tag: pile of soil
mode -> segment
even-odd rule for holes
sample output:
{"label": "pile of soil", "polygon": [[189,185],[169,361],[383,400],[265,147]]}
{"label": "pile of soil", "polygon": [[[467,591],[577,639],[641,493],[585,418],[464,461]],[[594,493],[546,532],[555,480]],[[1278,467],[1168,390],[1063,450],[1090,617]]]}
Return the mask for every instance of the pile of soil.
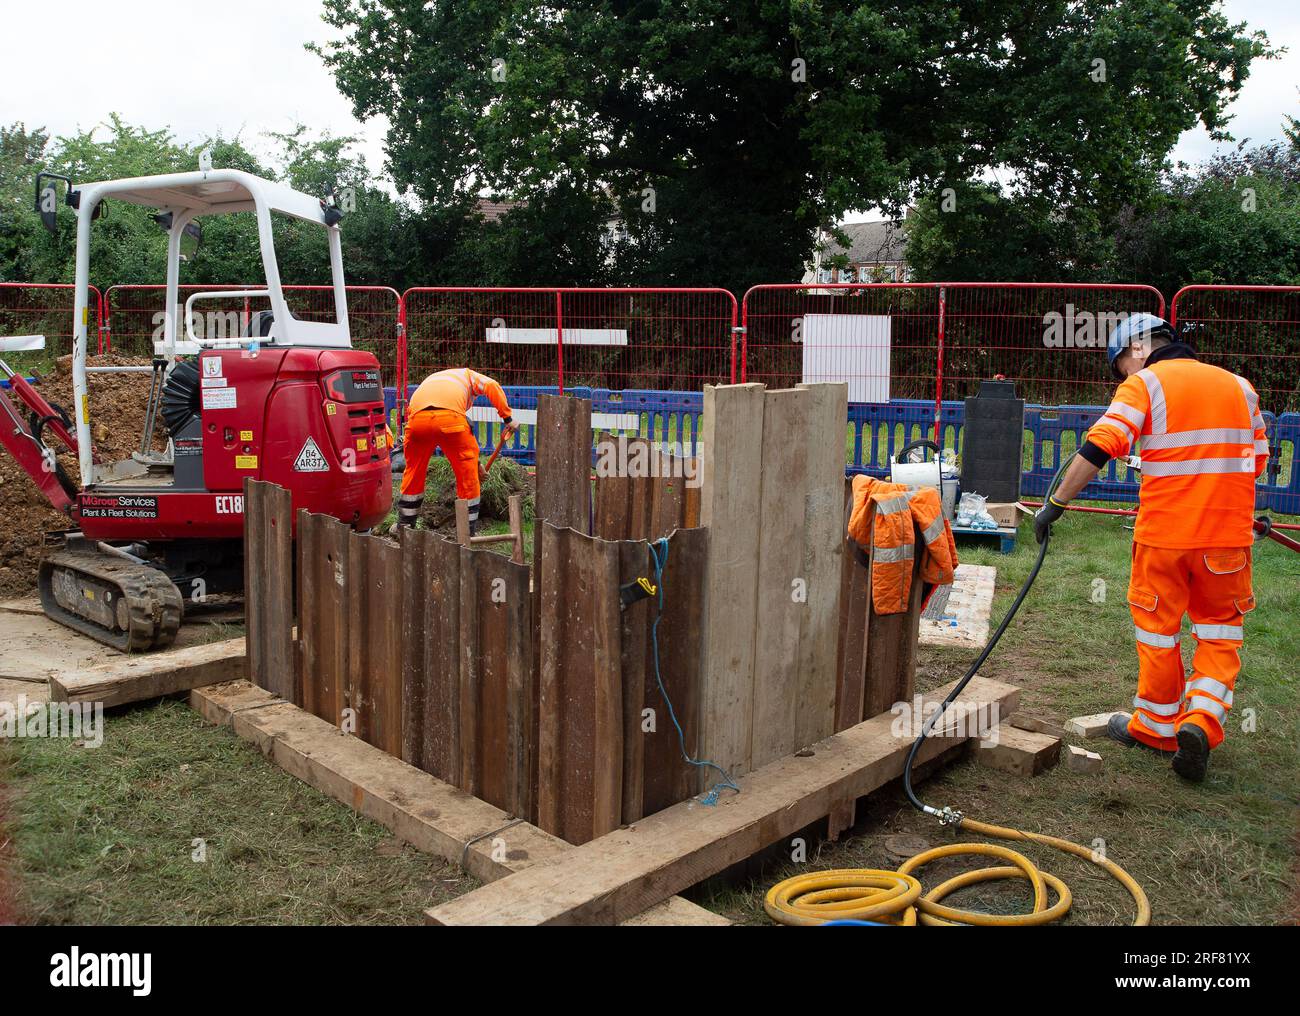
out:
{"label": "pile of soil", "polygon": [[[523,511],[525,520],[532,519],[535,489],[535,479],[528,471],[513,460],[498,458],[493,465],[488,478],[482,485],[480,500],[480,519],[508,521],[509,514],[508,503],[509,497],[516,494],[524,495]],[[424,503],[420,515],[420,526],[454,538],[456,489],[450,464],[440,456],[432,459]]]}
{"label": "pile of soil", "polygon": [[[42,550],[45,532],[69,529],[70,520],[51,506],[31,479],[7,452],[0,448],[0,517],[6,521],[0,536],[0,598],[29,594],[35,588],[36,566]],[[146,415],[150,381],[150,374],[93,374],[88,377],[90,416],[94,449],[102,463],[127,458],[138,449]],[[47,401],[57,404],[73,416],[71,357],[62,357],[52,372],[35,378],[34,386]],[[87,358],[90,366],[147,366],[150,360],[111,354]],[[58,459],[75,483],[79,469],[75,457],[64,453]],[[155,448],[165,447],[165,435],[160,421],[152,442]],[[16,397],[6,391],[17,410],[24,409]]]}

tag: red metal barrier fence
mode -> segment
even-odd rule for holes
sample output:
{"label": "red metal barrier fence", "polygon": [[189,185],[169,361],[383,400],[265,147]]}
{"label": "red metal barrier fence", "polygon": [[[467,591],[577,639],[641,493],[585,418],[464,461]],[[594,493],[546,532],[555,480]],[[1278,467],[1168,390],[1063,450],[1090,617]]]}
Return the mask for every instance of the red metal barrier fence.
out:
{"label": "red metal barrier fence", "polygon": [[745,296],[742,310],[744,379],[781,387],[811,379],[849,381],[851,402],[896,399],[960,399],[975,393],[979,380],[1001,374],[1017,382],[1018,395],[1040,404],[1105,403],[1111,383],[1104,356],[1107,335],[1122,315],[1143,311],[1164,315],[1164,298],[1149,286],[1034,283],[883,283],[830,285],[769,285],[754,287]]}
{"label": "red metal barrier fence", "polygon": [[406,383],[416,383],[427,373],[450,366],[471,364],[507,385],[655,389],[698,391],[706,384],[726,383],[738,377],[734,337],[738,303],[729,291],[713,288],[639,288],[605,289],[419,287],[403,293]]}
{"label": "red metal barrier fence", "polygon": [[1195,285],[1182,288],[1171,302],[1171,323],[1195,344],[1202,359],[1250,379],[1260,396],[1262,409],[1276,414],[1300,411],[1300,287],[1288,287]]}
{"label": "red metal barrier fence", "polygon": [[[0,335],[44,335],[46,339],[46,355],[55,357],[70,354],[72,350],[75,298],[75,287],[70,284],[56,284],[0,282]],[[103,301],[100,291],[94,287],[88,287],[88,351],[105,352]],[[20,356],[14,356],[15,366],[22,362]]]}
{"label": "red metal barrier fence", "polygon": [[[350,320],[355,346],[377,353],[388,384],[401,385],[450,363],[472,363],[510,385],[557,385],[697,391],[707,384],[749,379],[780,387],[817,377],[849,381],[857,398],[959,399],[973,392],[979,380],[1000,373],[1015,380],[1023,397],[1040,404],[1105,403],[1111,383],[1100,354],[1114,316],[1140,311],[1164,314],[1164,299],[1148,286],[1035,283],[885,283],[757,286],[746,294],[739,315],[745,334],[736,342],[737,304],[730,292],[716,288],[652,289],[414,288],[401,295],[389,287],[348,286]],[[1169,316],[1180,330],[1187,327],[1203,358],[1251,378],[1267,410],[1277,413],[1300,410],[1300,287],[1187,286],[1175,296]],[[91,348],[148,357],[161,330],[161,285],[90,288]],[[0,328],[3,334],[46,334],[50,353],[70,353],[74,288],[69,284],[37,284],[0,282]],[[295,315],[328,321],[334,310],[329,286],[287,286],[284,291]],[[236,316],[240,328],[267,303],[264,298],[242,297],[206,305]],[[184,295],[202,290],[259,288],[255,285],[181,287]]]}
{"label": "red metal barrier fence", "polygon": [[[347,286],[349,324],[353,347],[373,352],[380,361],[385,384],[397,385],[401,367],[399,330],[401,298],[394,288],[377,286]],[[165,285],[117,285],[108,288],[105,299],[108,346],[112,351],[135,356],[153,356],[153,342],[162,338]],[[254,314],[270,308],[266,296],[218,298],[196,304],[193,312],[202,321],[213,320],[205,316],[212,312],[227,333],[242,334]],[[290,285],[282,288],[291,313],[303,320],[334,321],[333,289],[329,286]],[[261,284],[187,285],[179,287],[181,307],[189,296],[197,292],[263,288]]]}

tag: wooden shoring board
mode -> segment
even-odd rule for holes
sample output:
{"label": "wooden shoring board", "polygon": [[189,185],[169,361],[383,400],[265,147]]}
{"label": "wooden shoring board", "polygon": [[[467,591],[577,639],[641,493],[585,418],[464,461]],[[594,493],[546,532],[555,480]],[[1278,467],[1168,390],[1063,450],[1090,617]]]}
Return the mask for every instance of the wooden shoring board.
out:
{"label": "wooden shoring board", "polygon": [[[753,687],[759,524],[758,506],[761,494],[761,461],[765,386],[758,384],[705,386],[702,437],[701,525],[710,529],[710,549],[707,560],[703,625],[705,637],[699,720],[699,754],[736,776],[749,770],[753,720]],[[701,766],[698,786],[703,790],[714,784],[717,774]]]}
{"label": "wooden shoring board", "polygon": [[[867,794],[900,775],[913,738],[893,735],[894,716],[886,712],[818,743],[813,756],[785,756],[739,779],[741,793],[725,796],[710,808],[693,801],[684,802],[569,851],[561,857],[506,878],[427,911],[430,922],[442,925],[614,924],[708,877],[819,820],[839,801]],[[981,721],[986,722],[995,708],[1003,715],[1018,705],[1019,689],[987,679],[975,678],[958,701],[981,706]],[[946,723],[942,735],[927,739],[917,758],[924,763],[969,737],[971,725],[952,736]],[[956,683],[927,694],[927,706],[937,705]]]}
{"label": "wooden shoring board", "polygon": [[[644,813],[646,766],[646,735],[643,731],[648,685],[655,682],[653,660],[648,658],[652,651],[650,626],[657,611],[657,598],[651,597],[630,604],[620,612],[620,656],[622,719],[621,745],[622,753],[622,777],[620,821],[624,823],[638,820]],[[646,576],[653,582],[653,571],[647,543],[625,541],[617,543],[619,572],[617,582],[621,586]]]}
{"label": "wooden shoring board", "polygon": [[[854,542],[846,538],[841,576],[842,601],[840,613],[840,668],[836,710],[836,729],[844,729],[865,718],[890,710],[896,702],[911,702],[914,693],[923,586],[919,567],[914,567],[907,611],[895,614],[877,614],[871,593],[871,564],[862,564],[853,550]],[[833,840],[856,821],[856,799],[845,800],[829,814],[828,836]],[[922,546],[919,530],[914,533],[918,546]],[[874,524],[874,506],[867,530]],[[851,498],[846,510],[846,517],[851,508]]]}
{"label": "wooden shoring board", "polygon": [[[488,882],[558,858],[573,847],[532,825],[515,821],[507,813],[405,763],[244,681],[192,690],[189,704],[209,722],[230,727],[285,771],[364,816],[385,826],[403,841],[464,868],[473,877]],[[676,896],[624,922],[631,925],[726,925],[726,919]]]}
{"label": "wooden shoring board", "polygon": [[349,589],[351,618],[348,642],[347,701],[358,736],[399,759],[402,753],[402,660],[401,656],[402,584],[401,548],[383,539],[355,532],[349,536]]}
{"label": "wooden shoring board", "polygon": [[531,762],[535,751],[534,678],[529,570],[497,554],[461,548],[460,644],[463,652],[460,685],[460,702],[462,761],[462,789],[515,815],[530,819],[535,812]]}
{"label": "wooden shoring board", "polygon": [[535,507],[536,517],[562,528],[567,527],[584,534],[591,534],[591,401],[579,398],[544,394],[538,396],[537,420],[535,437],[537,485]]}
{"label": "wooden shoring board", "polygon": [[863,712],[865,716],[872,716],[890,709],[895,703],[911,701],[914,694],[923,584],[920,574],[919,548],[925,546],[920,531],[914,527],[914,539],[919,554],[914,564],[907,610],[898,613],[882,614],[875,610],[873,599],[868,595],[868,617],[865,650],[866,667],[864,675]]}
{"label": "wooden shoring board", "polygon": [[93,667],[51,675],[49,682],[51,701],[81,703],[100,702],[107,708],[169,695],[199,687],[244,678],[246,670],[246,639],[238,638],[149,654],[129,655]]}
{"label": "wooden shoring board", "polygon": [[599,439],[594,487],[594,535],[609,540],[652,540],[668,535],[677,528],[693,528],[699,525],[699,488],[696,478],[697,460],[678,457],[655,448],[648,438],[606,435]]}
{"label": "wooden shoring board", "polygon": [[330,516],[300,510],[298,514],[298,540],[297,569],[301,619],[298,658],[302,708],[334,725],[342,724],[349,665],[348,643],[353,614],[353,600],[350,590],[351,571],[349,550],[350,526]]}
{"label": "wooden shoring board", "polygon": [[246,479],[244,486],[244,519],[245,547],[244,562],[249,676],[252,681],[288,701],[299,702],[293,644],[294,596],[292,494],[274,483]]}
{"label": "wooden shoring board", "polygon": [[762,412],[759,518],[757,550],[757,614],[754,629],[752,731],[748,768],[761,766],[810,742],[797,742],[795,717],[802,675],[800,667],[800,630],[807,609],[809,577],[805,570],[805,514],[807,506],[809,449],[806,445],[811,394],[803,389],[767,390]]}
{"label": "wooden shoring board", "polygon": [[841,567],[840,629],[837,642],[838,676],[835,729],[842,730],[855,725],[863,720],[866,638],[870,593],[870,570],[862,563],[855,550],[856,542],[847,535],[847,524],[852,508],[851,480],[846,478],[844,485],[844,507],[843,516],[845,531]]}
{"label": "wooden shoring board", "polygon": [[543,522],[540,534],[542,569],[547,578],[540,593],[540,637],[538,657],[538,825],[574,844],[588,841],[619,826],[622,796],[622,735],[624,719],[622,699],[621,626],[618,595],[619,545]]}
{"label": "wooden shoring board", "polygon": [[678,529],[669,539],[668,556],[661,582],[664,594],[663,613],[658,626],[660,688],[655,675],[653,649],[649,631],[658,606],[652,605],[647,618],[646,657],[642,710],[653,710],[654,732],[636,731],[644,744],[641,750],[643,773],[640,779],[642,797],[637,815],[625,813],[623,822],[630,822],[688,799],[696,792],[699,781],[698,768],[683,759],[681,740],[670,715],[669,704],[685,735],[685,751],[698,758],[698,731],[700,707],[704,589],[710,534],[705,528]]}
{"label": "wooden shoring board", "polygon": [[800,384],[799,389],[807,394],[805,450],[807,457],[802,573],[806,581],[807,601],[801,615],[794,720],[794,743],[798,748],[812,743],[836,731],[837,637],[840,620],[840,581],[845,523],[841,508],[846,461],[844,445],[847,413],[847,385],[843,383]]}
{"label": "wooden shoring board", "polygon": [[460,572],[461,554],[458,545],[432,532],[406,528],[402,534],[404,598],[402,627],[403,655],[403,759],[446,782],[456,785],[460,782]]}
{"label": "wooden shoring board", "polygon": [[[847,525],[852,509],[852,478],[846,478],[844,485],[844,506],[843,515],[845,531],[841,564],[840,627],[837,642],[837,681],[835,715],[835,730],[840,731],[856,725],[865,718],[863,711],[865,694],[866,646],[871,594],[869,565],[863,563],[855,549],[857,542],[847,535]],[[856,820],[856,799],[850,799],[833,808],[828,817],[828,838],[833,841],[845,830],[852,827]]]}

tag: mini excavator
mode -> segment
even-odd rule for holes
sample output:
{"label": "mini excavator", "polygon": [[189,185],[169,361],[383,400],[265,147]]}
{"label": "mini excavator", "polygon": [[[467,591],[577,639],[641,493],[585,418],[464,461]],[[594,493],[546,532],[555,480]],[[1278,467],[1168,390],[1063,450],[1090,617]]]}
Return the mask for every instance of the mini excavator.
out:
{"label": "mini excavator", "polygon": [[[273,481],[291,492],[293,505],[369,530],[387,515],[392,497],[384,392],[376,356],[351,346],[336,204],[238,170],[212,169],[203,158],[199,171],[83,184],[46,172],[36,176],[36,205],[47,228],[55,229],[59,185],[77,223],[71,410],[54,404],[0,358],[0,374],[10,385],[0,390],[0,441],[71,527],[47,537],[48,548],[39,565],[38,584],[43,609],[50,618],[125,653],[162,648],[173,642],[187,605],[243,589],[243,490],[247,479]],[[152,365],[101,367],[87,365],[90,229],[109,200],[150,208],[168,243],[166,297]],[[202,217],[242,212],[254,215],[266,283],[262,288],[195,292],[180,306],[178,280],[183,251],[198,249]],[[273,222],[283,216],[326,231],[332,280],[333,320],[299,319],[286,306],[274,245]],[[93,447],[87,377],[126,369],[152,374],[141,450],[123,461],[103,462]],[[195,328],[195,301],[253,297],[270,305],[225,329]],[[43,335],[0,339],[0,354],[44,349]],[[168,437],[166,451],[153,451],[152,433],[160,417]],[[74,481],[58,456],[76,456],[79,475]]]}

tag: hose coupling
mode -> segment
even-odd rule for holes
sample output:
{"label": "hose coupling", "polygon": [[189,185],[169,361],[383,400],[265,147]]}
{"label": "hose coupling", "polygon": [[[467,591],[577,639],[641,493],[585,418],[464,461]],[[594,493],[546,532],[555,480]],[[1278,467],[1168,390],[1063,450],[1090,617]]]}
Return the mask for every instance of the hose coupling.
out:
{"label": "hose coupling", "polygon": [[939,814],[939,818],[941,826],[955,826],[960,824],[964,817],[962,812],[946,805]]}

